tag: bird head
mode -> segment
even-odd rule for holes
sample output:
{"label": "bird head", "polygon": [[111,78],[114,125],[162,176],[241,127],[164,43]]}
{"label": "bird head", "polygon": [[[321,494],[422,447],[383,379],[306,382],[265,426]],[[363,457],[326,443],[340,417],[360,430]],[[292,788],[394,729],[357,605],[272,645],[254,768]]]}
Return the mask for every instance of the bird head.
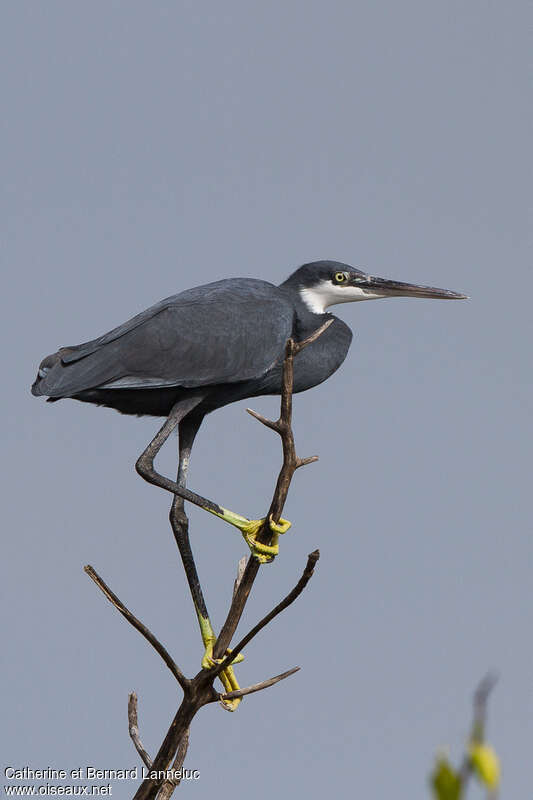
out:
{"label": "bird head", "polygon": [[343,263],[334,261],[317,261],[302,266],[291,275],[282,285],[297,291],[308,308],[315,313],[324,313],[326,308],[334,304],[391,297],[412,297],[438,299],[468,299],[466,295],[449,290],[408,283],[377,277]]}

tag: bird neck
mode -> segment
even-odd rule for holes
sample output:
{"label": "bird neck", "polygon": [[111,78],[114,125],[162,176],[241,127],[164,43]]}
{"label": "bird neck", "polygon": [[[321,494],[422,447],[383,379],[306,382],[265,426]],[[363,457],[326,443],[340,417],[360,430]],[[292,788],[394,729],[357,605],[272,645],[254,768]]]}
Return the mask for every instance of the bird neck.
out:
{"label": "bird neck", "polygon": [[313,311],[303,299],[298,288],[290,285],[288,281],[278,287],[289,297],[295,311],[295,333],[298,340],[302,340],[311,334],[325,322],[335,317],[328,312],[318,313]]}

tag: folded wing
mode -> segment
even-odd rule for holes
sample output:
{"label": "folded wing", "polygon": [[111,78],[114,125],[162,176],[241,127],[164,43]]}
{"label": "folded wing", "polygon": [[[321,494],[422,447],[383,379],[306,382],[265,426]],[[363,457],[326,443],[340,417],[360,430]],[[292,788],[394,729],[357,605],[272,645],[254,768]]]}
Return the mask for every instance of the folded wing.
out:
{"label": "folded wing", "polygon": [[164,300],[101,337],[83,344],[62,349],[42,362],[38,378],[32,390],[35,394],[59,397],[71,396],[93,388],[136,388],[181,387],[191,388],[246,380],[263,375],[276,363],[283,358],[284,346],[292,331],[294,309],[277,287],[262,281],[250,279],[230,279],[189,290]]}

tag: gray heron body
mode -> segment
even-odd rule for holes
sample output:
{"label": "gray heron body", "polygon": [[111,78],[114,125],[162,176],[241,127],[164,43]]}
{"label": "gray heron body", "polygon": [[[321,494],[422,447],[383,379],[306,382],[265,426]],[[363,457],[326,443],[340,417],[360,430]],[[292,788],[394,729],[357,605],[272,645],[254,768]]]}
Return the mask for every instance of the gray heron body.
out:
{"label": "gray heron body", "polygon": [[[253,543],[253,532],[243,530],[249,521],[186,489],[186,474],[193,441],[205,415],[227,404],[252,396],[280,394],[285,345],[289,337],[302,342],[328,320],[332,323],[323,334],[294,358],[294,392],[301,392],[322,383],[338,369],[346,357],[353,336],[349,327],[326,310],[333,304],[397,296],[442,299],[465,299],[465,295],[447,290],[379,278],[337,261],[319,261],[301,266],[279,287],[262,280],[244,278],[228,279],[190,289],[165,299],[113,330],[89,342],[60,349],[42,361],[31,392],[53,401],[68,398],[110,407],[127,414],[163,416],[168,420],[137,462],[137,470],[147,480],[222,517],[250,535],[247,539],[255,555],[261,555]],[[177,483],[163,477],[152,469],[155,456],[174,427],[179,426],[179,466]],[[273,554],[265,548],[262,554],[266,559]]]}
{"label": "gray heron body", "polygon": [[79,345],[62,348],[42,361],[31,393],[44,396],[50,401],[69,398],[114,408],[126,414],[168,416],[176,404],[188,406],[192,398],[199,398],[193,412],[196,418],[232,402],[253,396],[279,394],[285,343],[291,337],[300,342],[330,318],[334,322],[320,338],[296,357],[294,367],[294,392],[300,392],[320,384],[334,373],[344,361],[353,337],[349,326],[325,310],[332,304],[395,296],[409,296],[461,300],[464,295],[444,290],[376,278],[340,262],[322,261],[302,266],[279,286],[257,279],[228,279],[190,289],[165,299],[100,337]]}
{"label": "gray heron body", "polygon": [[[286,340],[303,341],[330,319],[332,323],[315,341],[296,355],[294,362],[294,392],[302,392],[325,381],[340,367],[348,352],[352,337],[351,328],[326,310],[333,304],[396,296],[442,299],[464,299],[465,294],[379,278],[337,261],[319,261],[301,266],[279,287],[261,280],[240,278],[224,280],[190,289],[165,299],[99,338],[79,345],[62,348],[42,361],[31,392],[54,401],[67,398],[110,407],[126,414],[164,416],[167,421],[137,461],[137,470],[146,480],[175,494],[170,517],[189,581],[206,649],[204,666],[209,666],[214,639],[191,553],[188,536],[180,522],[184,498],[240,528],[256,559],[268,562],[277,552],[277,546],[260,545],[255,538],[263,520],[249,520],[185,488],[191,448],[204,415],[235,401],[256,396],[280,394]],[[174,428],[179,427],[179,462],[176,483],[154,471],[154,458]],[[222,676],[227,692],[237,686],[230,668]],[[290,525],[282,520],[278,526],[270,522],[275,538]]]}

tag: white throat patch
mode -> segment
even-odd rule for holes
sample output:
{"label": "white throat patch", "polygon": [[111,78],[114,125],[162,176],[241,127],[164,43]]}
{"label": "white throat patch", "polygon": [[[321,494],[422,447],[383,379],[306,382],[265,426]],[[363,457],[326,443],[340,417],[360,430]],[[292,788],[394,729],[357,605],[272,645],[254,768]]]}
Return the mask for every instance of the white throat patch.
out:
{"label": "white throat patch", "polygon": [[326,279],[311,288],[300,288],[300,295],[303,301],[312,312],[318,314],[323,314],[328,307],[332,305],[341,303],[383,298],[385,294],[370,291],[358,286],[336,286]]}

